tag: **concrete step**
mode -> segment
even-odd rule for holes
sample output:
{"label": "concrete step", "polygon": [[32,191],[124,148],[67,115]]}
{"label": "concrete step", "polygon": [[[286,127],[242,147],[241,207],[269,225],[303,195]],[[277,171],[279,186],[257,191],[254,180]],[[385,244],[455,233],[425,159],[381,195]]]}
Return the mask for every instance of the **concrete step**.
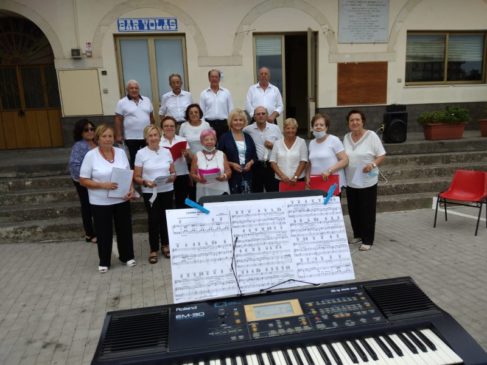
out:
{"label": "concrete step", "polygon": [[[55,219],[63,217],[70,218],[81,217],[80,205],[78,200],[74,201],[54,202],[36,205],[19,205],[0,207],[0,223],[9,223],[30,221],[48,219]],[[138,199],[131,202],[132,212],[134,213],[145,212],[144,204],[142,199]]]}
{"label": "concrete step", "polygon": [[452,178],[456,170],[461,169],[487,171],[487,162],[484,163],[480,162],[472,162],[468,163],[456,163],[425,166],[406,166],[384,165],[381,169],[382,174],[390,181],[420,178],[427,178],[434,179],[437,177],[447,177]]}
{"label": "concrete step", "polygon": [[36,164],[26,165],[0,166],[0,179],[11,178],[38,177],[50,176],[59,175],[68,175],[69,173],[67,165],[68,164],[68,160],[61,162],[56,162]]}
{"label": "concrete step", "polygon": [[415,154],[438,153],[449,153],[473,151],[487,151],[487,138],[477,137],[470,137],[457,140],[430,141],[422,140],[406,141],[405,143],[395,144],[383,144],[389,156],[390,155],[402,155]]}
{"label": "concrete step", "polygon": [[69,187],[74,189],[74,186],[71,177],[67,175],[49,175],[51,176],[34,177],[14,178],[0,179],[0,192],[6,192],[4,193],[14,192],[31,191],[39,189],[48,188],[67,188]]}
{"label": "concrete step", "polygon": [[396,195],[403,194],[414,195],[417,193],[429,192],[435,194],[447,188],[451,181],[451,177],[436,177],[432,178],[420,178],[405,180],[391,180],[387,182],[379,181],[378,194],[380,196]]}
{"label": "concrete step", "polygon": [[74,186],[73,187],[55,188],[51,187],[47,188],[28,191],[23,191],[5,194],[0,195],[0,207],[19,205],[31,205],[46,204],[54,202],[59,202],[74,201],[78,200],[78,196]]}
{"label": "concrete step", "polygon": [[487,163],[487,149],[482,151],[447,153],[410,154],[408,155],[397,155],[387,156],[382,165],[383,167],[388,166],[406,167],[409,166],[426,166],[444,164],[456,164],[476,162],[479,163]]}

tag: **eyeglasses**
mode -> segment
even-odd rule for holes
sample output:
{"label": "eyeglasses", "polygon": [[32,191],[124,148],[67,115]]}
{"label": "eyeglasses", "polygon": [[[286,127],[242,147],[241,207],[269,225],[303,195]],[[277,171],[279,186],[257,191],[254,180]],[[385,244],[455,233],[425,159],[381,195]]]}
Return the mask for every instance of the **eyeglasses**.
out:
{"label": "eyeglasses", "polygon": [[87,127],[89,128],[86,128],[82,131],[85,132],[91,132],[95,131],[95,128],[91,127]]}

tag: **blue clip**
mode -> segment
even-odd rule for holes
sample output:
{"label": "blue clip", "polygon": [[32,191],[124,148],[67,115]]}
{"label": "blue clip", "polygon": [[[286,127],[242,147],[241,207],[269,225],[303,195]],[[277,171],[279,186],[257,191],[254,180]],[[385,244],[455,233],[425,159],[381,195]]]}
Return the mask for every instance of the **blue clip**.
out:
{"label": "blue clip", "polygon": [[202,212],[203,213],[208,214],[210,213],[209,210],[208,210],[201,205],[193,201],[188,198],[185,199],[185,204]]}
{"label": "blue clip", "polygon": [[329,189],[326,196],[324,200],[324,205],[326,205],[329,201],[333,195],[337,186],[337,184],[333,184]]}

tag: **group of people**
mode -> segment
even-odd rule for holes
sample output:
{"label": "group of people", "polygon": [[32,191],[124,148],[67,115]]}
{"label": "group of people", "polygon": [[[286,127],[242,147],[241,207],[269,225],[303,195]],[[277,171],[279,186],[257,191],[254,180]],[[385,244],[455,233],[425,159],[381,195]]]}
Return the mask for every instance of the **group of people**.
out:
{"label": "group of people", "polygon": [[[374,240],[378,174],[378,167],[384,159],[385,151],[378,136],[365,128],[366,117],[359,109],[348,112],[347,120],[350,131],[344,138],[343,143],[335,136],[327,134],[331,120],[325,115],[317,114],[310,120],[314,138],[307,147],[305,140],[297,136],[298,124],[294,118],[285,119],[282,133],[275,121],[282,111],[282,99],[278,89],[270,83],[270,72],[266,67],[259,69],[259,82],[249,88],[245,110],[234,107],[229,91],[219,85],[221,74],[217,69],[208,72],[209,88],[202,91],[199,104],[192,102],[191,94],[183,90],[181,75],[174,74],[169,77],[171,91],[161,96],[160,124],[154,120],[152,106],[148,97],[140,95],[140,86],[134,79],[127,83],[127,95],[117,103],[114,128],[104,124],[97,127],[86,118],[77,122],[74,132],[75,141],[70,160],[71,176],[80,198],[83,224],[87,242],[97,243],[99,256],[99,272],[104,273],[110,268],[114,222],[120,261],[129,266],[135,266],[133,247],[130,200],[141,191],[148,217],[148,229],[150,250],[148,261],[153,264],[158,262],[159,249],[166,258],[170,257],[166,209],[185,207],[184,199],[200,200],[202,196],[279,191],[279,184],[295,184],[301,180],[309,189],[311,178],[318,176],[325,180],[332,175],[338,175],[339,189],[345,188],[354,238],[349,243],[361,243],[360,250],[370,250]],[[107,191],[117,189],[118,185],[110,180],[113,167],[134,170],[129,193],[122,198],[110,198]],[[249,125],[248,115],[253,119]],[[127,152],[119,146],[126,146]]]}

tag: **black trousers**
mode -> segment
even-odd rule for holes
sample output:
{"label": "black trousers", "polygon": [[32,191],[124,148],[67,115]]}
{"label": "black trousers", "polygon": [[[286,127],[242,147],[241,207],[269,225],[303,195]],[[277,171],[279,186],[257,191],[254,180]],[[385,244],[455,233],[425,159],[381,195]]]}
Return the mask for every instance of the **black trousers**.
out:
{"label": "black trousers", "polygon": [[183,208],[187,208],[184,202],[187,197],[189,197],[191,187],[190,184],[190,179],[189,175],[179,175],[174,182],[174,193],[175,207],[178,209]]}
{"label": "black trousers", "polygon": [[146,141],[143,139],[140,140],[138,139],[136,140],[125,140],[125,143],[129,151],[130,159],[130,164],[132,170],[134,167],[135,157],[138,150],[146,146]]}
{"label": "black trousers", "polygon": [[89,200],[88,191],[85,187],[81,186],[79,182],[73,180],[73,183],[77,191],[79,198],[81,206],[81,213],[84,230],[87,237],[92,237],[96,236],[93,221],[93,217]]}
{"label": "black trousers", "polygon": [[377,184],[367,188],[359,189],[348,187],[346,189],[347,201],[349,214],[353,232],[354,238],[361,238],[363,244],[372,245],[374,241],[375,233],[376,214],[377,192]]}
{"label": "black trousers", "polygon": [[216,120],[206,120],[215,131],[217,135],[217,141],[219,141],[221,135],[229,130],[227,119],[218,119]]}
{"label": "black trousers", "polygon": [[157,197],[151,206],[149,199],[152,197],[152,193],[143,193],[144,204],[148,215],[148,228],[150,248],[151,252],[156,252],[160,249],[160,244],[165,245],[169,245],[166,216],[166,209],[172,209],[173,191],[161,192],[157,194]]}
{"label": "black trousers", "polygon": [[252,176],[252,192],[264,192],[264,188],[266,192],[273,192],[279,190],[279,181],[275,178],[275,174],[269,162],[256,161],[253,167]]}
{"label": "black trousers", "polygon": [[105,266],[110,267],[111,263],[111,259],[113,235],[113,223],[114,223],[117,240],[117,245],[119,253],[119,259],[124,263],[134,258],[132,227],[131,208],[130,203],[127,201],[122,203],[111,205],[91,205],[95,224],[97,228],[97,243],[99,258],[99,266]]}

